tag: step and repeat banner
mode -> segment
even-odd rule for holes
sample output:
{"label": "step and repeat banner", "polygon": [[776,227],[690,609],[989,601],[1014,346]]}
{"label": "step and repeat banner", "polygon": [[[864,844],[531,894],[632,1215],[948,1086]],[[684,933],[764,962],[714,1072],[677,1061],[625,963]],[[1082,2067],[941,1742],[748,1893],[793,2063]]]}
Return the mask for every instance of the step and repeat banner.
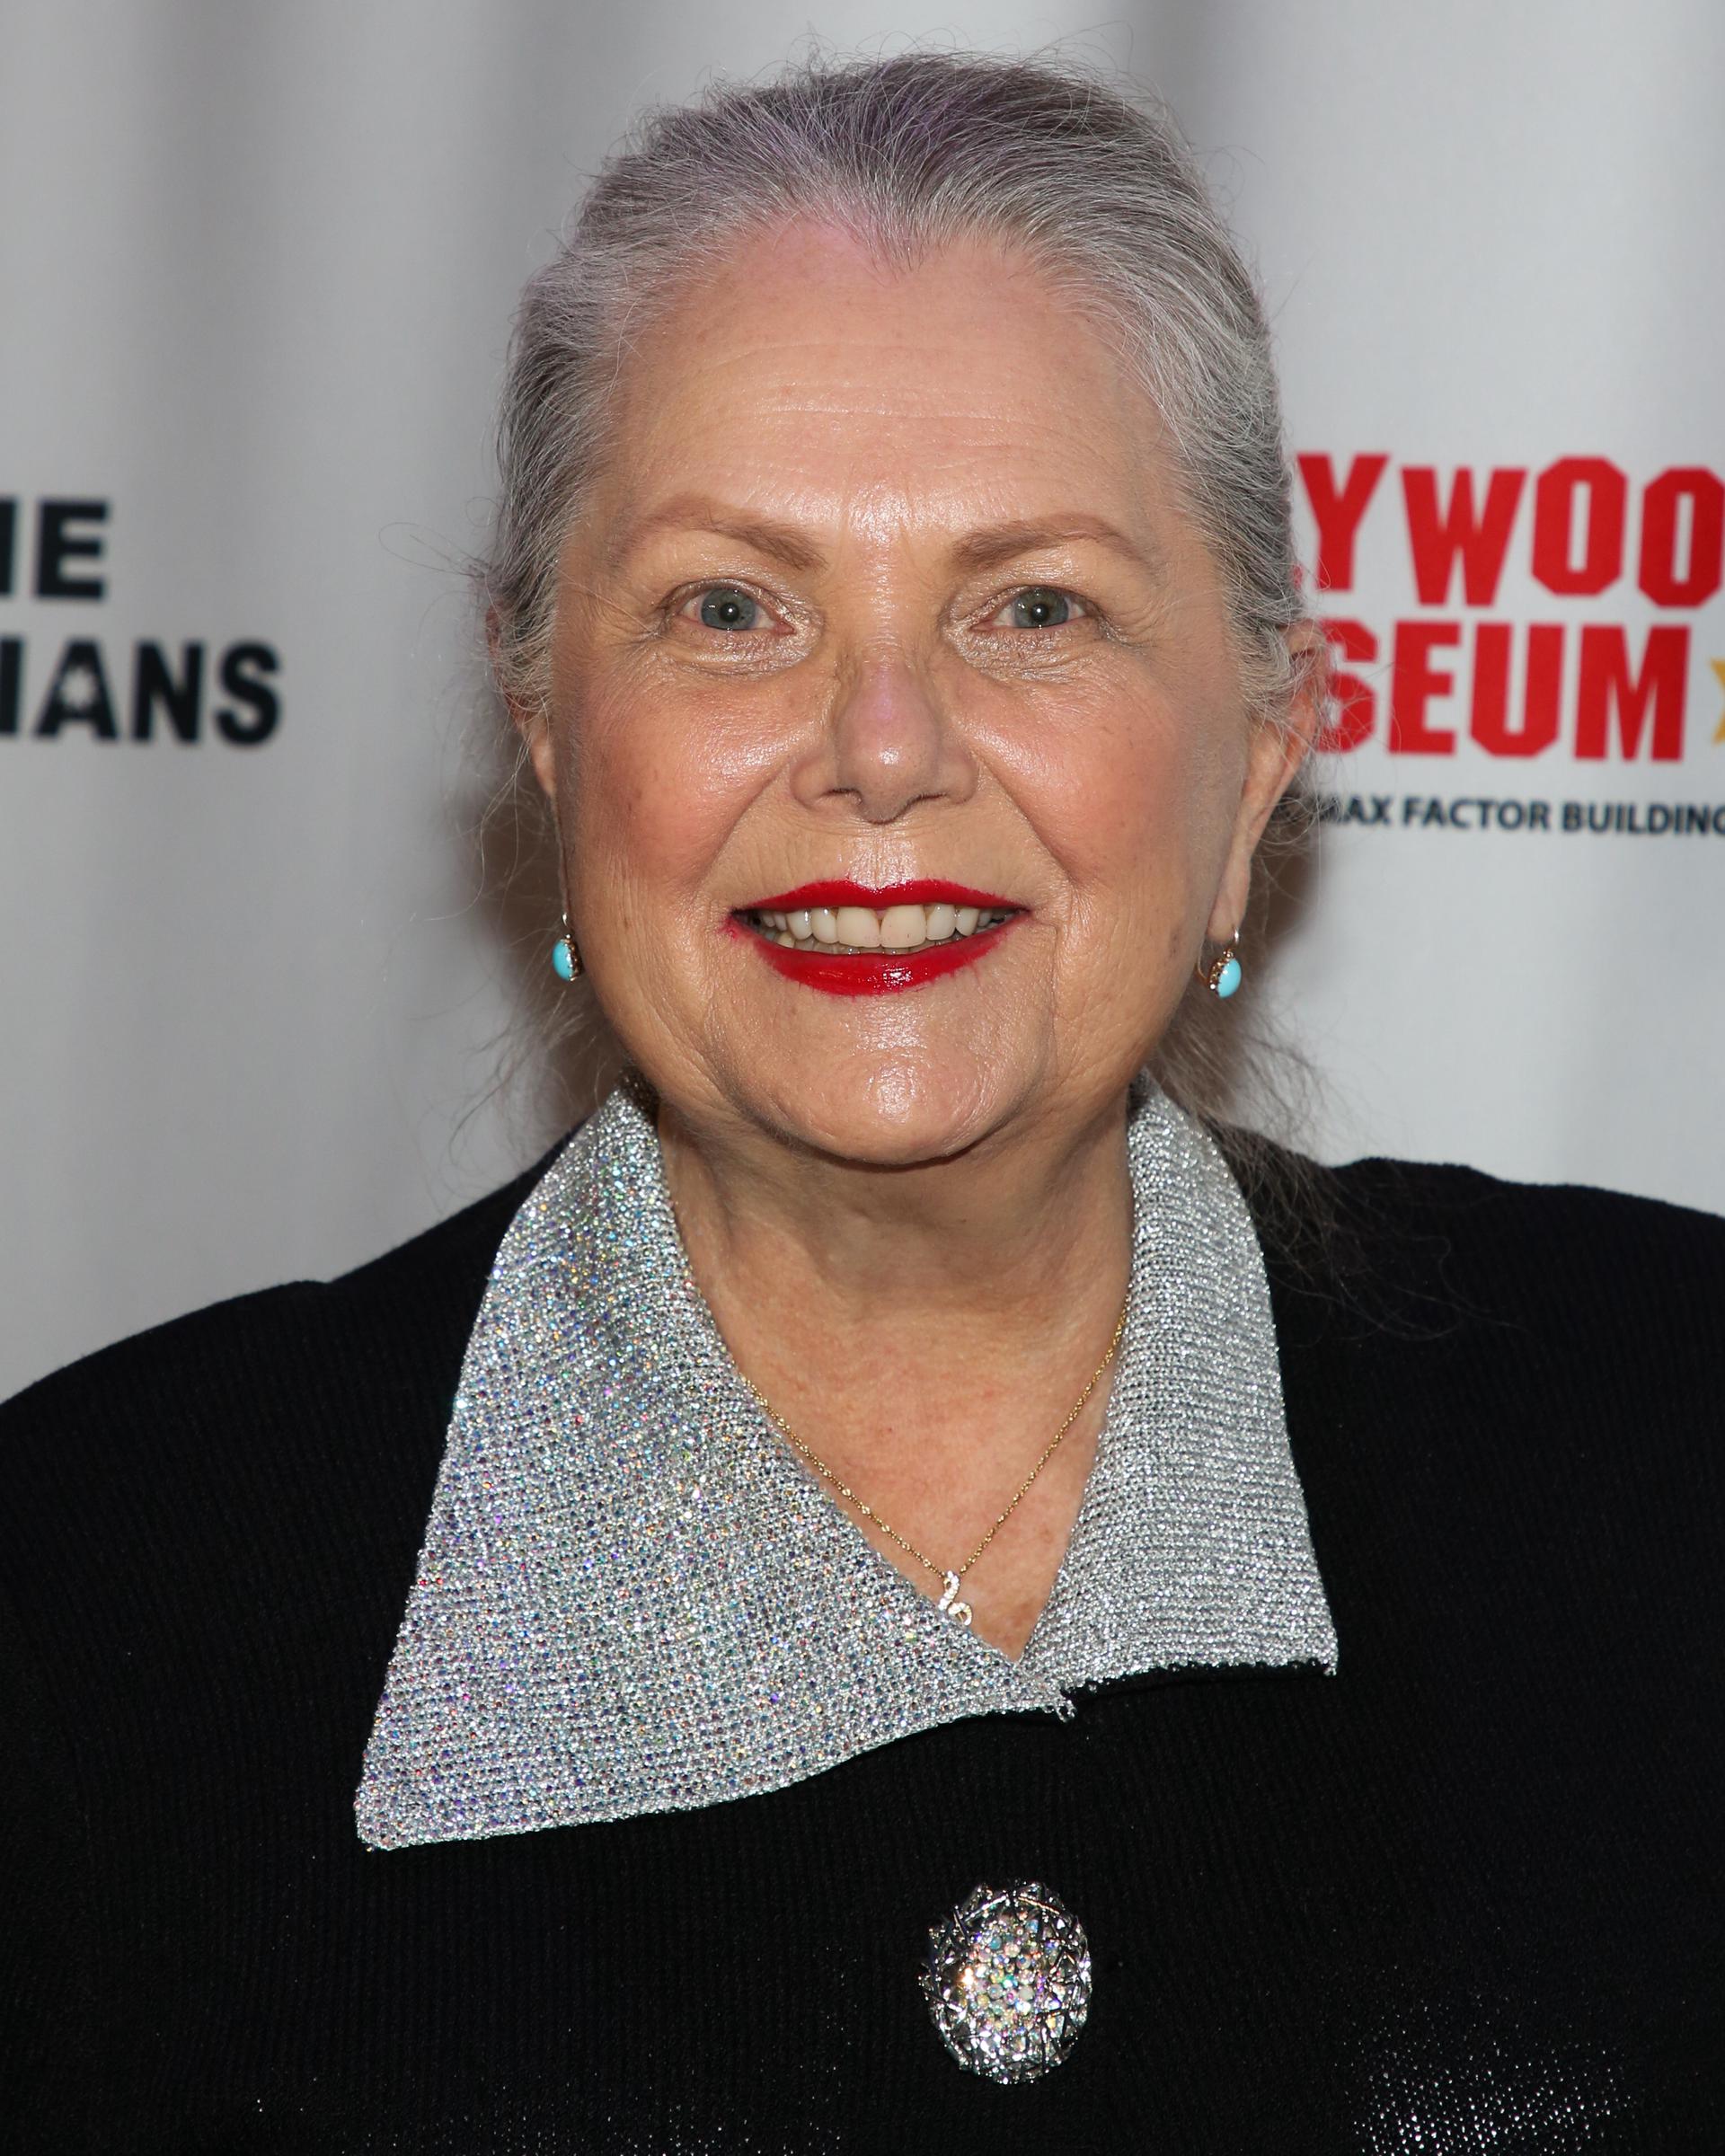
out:
{"label": "step and repeat banner", "polygon": [[1583,1180],[1725,1210],[1725,247],[1724,11],[1706,0],[1614,5],[1145,4],[1103,20],[1080,5],[706,9],[678,0],[617,10],[583,0],[11,0],[0,90],[0,1392],[126,1332],[226,1294],[358,1262],[497,1183],[548,1141],[557,1112],[533,1050],[526,978],[554,930],[501,893],[509,819],[487,813],[506,768],[488,726],[465,565],[487,527],[491,416],[513,302],[597,162],[635,110],[824,41],[850,52],[923,38],[986,49],[1060,49],[1159,87],[1199,148],[1261,270],[1281,349],[1307,573],[1337,663],[1338,706],[1315,776],[1320,830],[1271,951],[1247,953],[1257,1012],[1316,1074],[1305,1138],[1325,1158],[1376,1151],[1457,1160],[1533,1180]]}

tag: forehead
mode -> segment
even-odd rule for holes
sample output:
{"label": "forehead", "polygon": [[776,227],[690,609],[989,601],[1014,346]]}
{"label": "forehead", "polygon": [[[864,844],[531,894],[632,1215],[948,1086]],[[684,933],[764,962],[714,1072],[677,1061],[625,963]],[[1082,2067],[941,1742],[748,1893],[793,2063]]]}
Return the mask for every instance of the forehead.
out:
{"label": "forehead", "polygon": [[746,236],[720,268],[682,294],[632,349],[619,378],[603,491],[615,513],[650,512],[656,491],[697,488],[816,519],[897,513],[956,526],[979,517],[1087,511],[1125,528],[1167,515],[1157,413],[1118,358],[1106,331],[1043,270],[983,241],[966,241],[895,266],[845,232],[807,225]]}

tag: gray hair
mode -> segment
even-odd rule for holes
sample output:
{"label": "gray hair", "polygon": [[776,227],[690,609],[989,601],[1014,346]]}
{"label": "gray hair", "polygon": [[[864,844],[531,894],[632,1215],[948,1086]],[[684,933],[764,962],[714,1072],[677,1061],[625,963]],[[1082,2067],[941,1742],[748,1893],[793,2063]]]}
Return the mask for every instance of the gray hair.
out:
{"label": "gray hair", "polygon": [[[600,172],[556,255],[527,285],[516,326],[499,430],[502,486],[491,556],[479,571],[500,687],[520,705],[544,708],[561,550],[587,485],[604,461],[615,385],[642,329],[746,234],[803,219],[837,225],[891,261],[911,262],[955,240],[984,238],[1018,254],[1058,285],[1109,337],[1154,404],[1185,499],[1221,577],[1248,710],[1276,723],[1306,669],[1322,683],[1322,645],[1292,649],[1287,632],[1307,616],[1296,579],[1288,473],[1268,323],[1252,278],[1174,121],[1157,102],[1064,65],[924,50],[879,60],[802,63],[760,84],[721,84],[694,104],[650,113]],[[1189,995],[1156,1056],[1154,1073],[1178,1100],[1215,1118],[1245,1077],[1238,1021],[1199,990]]]}
{"label": "gray hair", "polygon": [[1279,403],[1267,324],[1254,283],[1170,116],[1073,69],[1003,58],[923,51],[876,61],[800,66],[763,84],[720,86],[696,104],[651,113],[603,170],[554,258],[527,285],[517,325],[500,427],[502,494],[483,584],[501,687],[529,704],[544,699],[559,554],[585,485],[604,458],[612,389],[632,338],[744,234],[805,218],[836,224],[894,260],[911,261],[961,238],[985,238],[1022,255],[1101,319],[1158,410],[1192,512],[1223,579],[1249,703],[1266,718],[1283,709],[1292,676],[1287,632],[1305,612],[1297,587]]}

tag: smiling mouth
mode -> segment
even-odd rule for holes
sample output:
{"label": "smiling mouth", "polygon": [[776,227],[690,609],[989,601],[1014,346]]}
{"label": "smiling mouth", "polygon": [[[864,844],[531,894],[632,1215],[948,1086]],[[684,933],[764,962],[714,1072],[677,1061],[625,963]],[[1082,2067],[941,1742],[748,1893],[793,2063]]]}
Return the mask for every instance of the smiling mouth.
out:
{"label": "smiling mouth", "polygon": [[951,883],[924,880],[873,889],[846,882],[813,883],[736,910],[730,917],[735,932],[747,935],[783,976],[831,994],[880,994],[916,986],[971,964],[996,944],[1004,930],[1027,911],[1010,901]]}

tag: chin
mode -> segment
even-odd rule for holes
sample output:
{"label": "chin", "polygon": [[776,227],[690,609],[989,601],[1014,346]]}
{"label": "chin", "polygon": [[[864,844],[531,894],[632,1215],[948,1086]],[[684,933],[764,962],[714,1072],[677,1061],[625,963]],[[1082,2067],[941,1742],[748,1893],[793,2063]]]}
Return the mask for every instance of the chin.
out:
{"label": "chin", "polygon": [[784,1136],[839,1160],[878,1168],[907,1168],[932,1163],[960,1154],[995,1130],[1011,1112],[1013,1089],[1001,1087],[998,1073],[984,1072],[971,1058],[903,1055],[847,1058],[811,1073],[806,1089],[781,1081],[771,1101],[760,1103],[764,1119]]}

